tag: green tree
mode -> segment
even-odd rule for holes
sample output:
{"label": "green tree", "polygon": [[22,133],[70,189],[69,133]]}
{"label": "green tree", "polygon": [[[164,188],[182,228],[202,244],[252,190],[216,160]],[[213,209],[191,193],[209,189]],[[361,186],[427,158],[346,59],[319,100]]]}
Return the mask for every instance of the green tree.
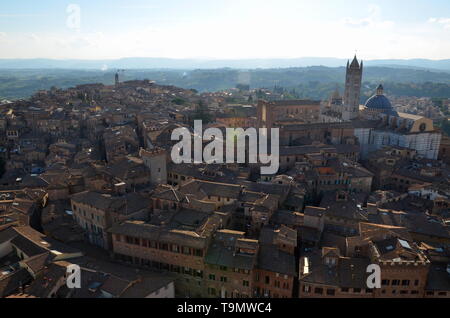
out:
{"label": "green tree", "polygon": [[445,134],[448,136],[450,136],[450,121],[448,119],[444,119],[439,125],[443,132]]}
{"label": "green tree", "polygon": [[172,103],[173,103],[177,105],[184,105],[186,101],[183,99],[178,97],[174,99],[173,98]]}
{"label": "green tree", "polygon": [[212,122],[213,120],[211,113],[210,113],[208,108],[204,103],[204,102],[200,100],[194,112],[192,113],[191,118],[191,124],[193,125],[194,120],[202,120],[203,124],[206,124]]}

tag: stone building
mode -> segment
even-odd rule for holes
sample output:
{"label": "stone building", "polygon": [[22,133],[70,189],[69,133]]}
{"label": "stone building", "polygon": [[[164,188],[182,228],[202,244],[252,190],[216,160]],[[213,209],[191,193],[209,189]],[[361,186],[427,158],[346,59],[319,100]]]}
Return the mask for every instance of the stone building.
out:
{"label": "stone building", "polygon": [[343,255],[340,249],[336,247],[323,247],[322,249],[308,253],[300,259],[299,294],[299,298],[369,298],[373,297],[373,290],[367,289],[366,280],[366,267],[370,264],[370,260],[366,258],[347,257]]}
{"label": "stone building", "polygon": [[307,124],[319,122],[320,108],[320,101],[306,100],[285,100],[268,102],[263,100],[259,100],[257,108],[257,126],[261,128],[265,127],[270,128],[286,124]]}
{"label": "stone building", "polygon": [[150,200],[138,193],[131,193],[120,197],[94,192],[87,191],[73,195],[71,199],[71,204],[74,218],[78,225],[82,227],[85,231],[85,238],[92,244],[107,249],[111,248],[111,237],[107,231],[110,227],[119,222],[126,220],[144,220],[148,218],[150,207]]}
{"label": "stone building", "polygon": [[254,296],[253,291],[254,287],[253,276],[255,272],[255,267],[259,250],[259,245],[257,240],[246,239],[243,232],[227,230],[219,230],[216,234],[214,240],[209,248],[205,258],[205,265],[206,297],[237,298],[250,298]]}
{"label": "stone building", "polygon": [[[212,231],[220,226],[220,217],[216,216],[210,219],[208,214],[190,211],[182,211],[178,213],[166,213],[168,221],[172,220],[171,226],[165,225],[161,222],[155,224],[138,221],[129,221],[116,224],[110,228],[109,232],[113,235],[112,244],[112,250],[116,259],[141,267],[161,270],[172,273],[176,276],[176,294],[182,297],[204,297],[205,258],[211,237]],[[184,222],[184,226],[177,222]],[[171,219],[168,214],[173,215]]]}
{"label": "stone building", "polygon": [[[329,298],[351,297],[356,298],[420,298],[424,297],[427,284],[427,280],[431,262],[413,240],[404,227],[382,225],[360,222],[359,227],[359,235],[345,238],[345,244],[341,247],[324,247],[320,250],[307,253],[300,259],[300,280],[299,291],[300,297]],[[368,273],[367,269],[370,264],[378,264],[381,269],[381,288],[370,289],[367,284]]]}
{"label": "stone building", "polygon": [[380,85],[377,90],[377,94],[368,99],[362,111],[361,116],[377,124],[373,127],[356,127],[354,132],[361,146],[361,157],[366,158],[369,153],[387,146],[395,146],[412,149],[416,150],[419,155],[429,159],[437,159],[439,152],[442,135],[438,130],[436,130],[431,119],[415,115],[397,112],[393,108],[388,98],[384,97],[383,86]]}
{"label": "stone building", "polygon": [[297,244],[297,231],[285,226],[281,226],[277,228],[266,227],[262,229],[260,239],[259,237],[260,247],[255,273],[254,281],[255,297],[274,298],[292,298],[294,295],[295,280],[297,279],[296,264],[296,260],[295,256]]}
{"label": "stone building", "polygon": [[450,164],[450,137],[443,135],[441,141],[439,152],[438,159],[443,161],[448,164]]}

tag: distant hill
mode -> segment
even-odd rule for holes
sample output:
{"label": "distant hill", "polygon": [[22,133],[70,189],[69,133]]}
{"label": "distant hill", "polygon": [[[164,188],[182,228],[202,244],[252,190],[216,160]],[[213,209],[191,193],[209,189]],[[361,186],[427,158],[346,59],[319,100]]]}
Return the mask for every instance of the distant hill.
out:
{"label": "distant hill", "polygon": [[[222,90],[236,87],[237,84],[246,84],[253,88],[266,88],[283,87],[290,90],[295,90],[298,95],[307,98],[326,98],[337,86],[342,92],[345,79],[345,67],[333,67],[316,66],[310,67],[259,69],[234,69],[230,68],[214,69],[128,69],[120,75],[121,81],[139,79],[150,79],[164,85],[173,85],[188,89],[195,89],[201,92]],[[39,90],[54,87],[65,88],[71,87],[81,84],[94,83],[113,84],[115,70],[105,70],[53,69],[3,69],[0,73],[0,97],[13,99],[27,97]],[[450,72],[404,67],[400,68],[367,66],[364,72],[363,94],[372,95],[379,82],[384,84],[387,94],[408,96],[431,97],[445,97],[450,98]]]}
{"label": "distant hill", "polygon": [[[231,60],[209,59],[179,59],[157,58],[138,58],[126,58],[114,60],[64,60],[42,59],[0,59],[0,69],[89,69],[93,70],[116,69],[188,69],[186,70],[201,69],[231,68],[238,69],[259,69],[302,67],[317,66],[335,67],[346,66],[347,59],[310,57],[290,59],[241,59]],[[442,60],[412,59],[408,60],[394,59],[386,60],[369,60],[365,61],[366,66],[380,66],[417,68],[450,71],[450,59]]]}

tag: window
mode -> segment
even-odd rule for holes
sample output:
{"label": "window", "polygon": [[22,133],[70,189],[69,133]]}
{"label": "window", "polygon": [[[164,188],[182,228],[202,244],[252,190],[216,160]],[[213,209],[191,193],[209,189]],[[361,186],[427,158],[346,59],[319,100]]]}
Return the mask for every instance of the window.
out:
{"label": "window", "polygon": [[220,280],[221,282],[225,282],[226,284],[227,280],[227,277],[223,276],[221,276]]}
{"label": "window", "polygon": [[402,280],[402,286],[409,286],[410,284],[410,280]]}
{"label": "window", "polygon": [[384,286],[388,286],[390,282],[389,280],[382,280],[382,285]]}
{"label": "window", "polygon": [[216,290],[213,288],[208,288],[208,294],[214,296],[216,295]]}
{"label": "window", "polygon": [[349,288],[343,287],[345,288],[341,288],[341,292],[345,293],[349,292]]}
{"label": "window", "polygon": [[188,255],[192,254],[190,252],[190,248],[188,247],[183,247],[183,254]]}
{"label": "window", "polygon": [[316,287],[314,291],[316,295],[317,294],[321,294],[319,295],[323,294],[323,288]]}
{"label": "window", "polygon": [[270,284],[270,277],[269,276],[265,276],[265,284]]}
{"label": "window", "polygon": [[392,286],[396,286],[400,285],[400,280],[392,280]]}
{"label": "window", "polygon": [[203,255],[203,251],[200,249],[195,249],[194,252],[194,256],[202,257]]}
{"label": "window", "polygon": [[354,288],[353,291],[355,293],[361,293],[361,288]]}
{"label": "window", "polygon": [[334,296],[335,294],[335,289],[327,289],[327,295],[330,296]]}
{"label": "window", "polygon": [[243,286],[245,287],[249,287],[249,281],[244,280],[243,282]]}
{"label": "window", "polygon": [[203,278],[203,271],[199,270],[195,270],[197,271],[194,271],[194,276],[196,277]]}
{"label": "window", "polygon": [[175,265],[172,265],[171,268],[171,272],[173,272],[180,273],[180,267]]}
{"label": "window", "polygon": [[160,243],[159,246],[161,250],[163,250],[168,251],[169,249],[169,247],[167,243]]}

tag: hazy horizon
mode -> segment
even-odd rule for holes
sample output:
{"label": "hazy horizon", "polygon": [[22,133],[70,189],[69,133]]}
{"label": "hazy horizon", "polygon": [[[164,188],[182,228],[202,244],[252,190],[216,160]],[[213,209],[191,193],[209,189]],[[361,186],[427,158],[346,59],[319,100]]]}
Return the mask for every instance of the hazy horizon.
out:
{"label": "hazy horizon", "polygon": [[114,58],[55,58],[47,57],[13,58],[15,57],[0,58],[0,60],[45,60],[66,61],[70,60],[91,61],[114,61],[128,59],[156,59],[179,60],[192,60],[215,61],[227,60],[231,61],[248,60],[290,60],[313,59],[324,59],[347,60],[352,60],[356,54],[358,60],[367,61],[380,61],[391,60],[406,61],[419,60],[442,61],[450,60],[450,56],[447,58],[425,58],[421,57],[401,58],[384,58],[364,59],[359,57],[358,53],[354,53],[352,56],[346,57],[320,56],[307,56],[285,57],[253,57],[241,58],[237,57],[233,58],[209,57],[210,56],[200,57],[189,57],[183,58],[159,56],[125,56]]}

